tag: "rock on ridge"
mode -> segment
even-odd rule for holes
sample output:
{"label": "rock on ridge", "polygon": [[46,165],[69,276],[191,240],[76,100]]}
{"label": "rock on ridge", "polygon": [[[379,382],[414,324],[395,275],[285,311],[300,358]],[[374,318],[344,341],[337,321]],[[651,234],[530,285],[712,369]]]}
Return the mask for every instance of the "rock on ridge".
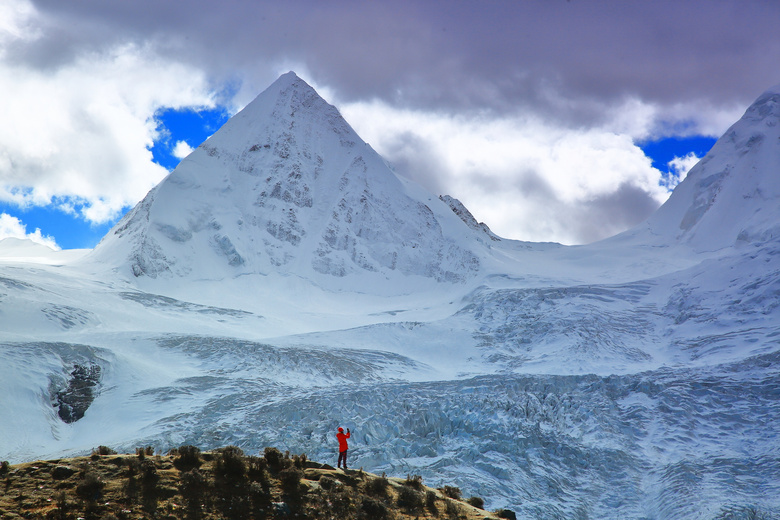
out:
{"label": "rock on ridge", "polygon": [[453,212],[471,228],[484,234],[493,241],[501,241],[502,239],[493,233],[487,225],[483,222],[478,222],[467,208],[463,204],[461,201],[448,195],[440,195],[439,199],[450,207]]}

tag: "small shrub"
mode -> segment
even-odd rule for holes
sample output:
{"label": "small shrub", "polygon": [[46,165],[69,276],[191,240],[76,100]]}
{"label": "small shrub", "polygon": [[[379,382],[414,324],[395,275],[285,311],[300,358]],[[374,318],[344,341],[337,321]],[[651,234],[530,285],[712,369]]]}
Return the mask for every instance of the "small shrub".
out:
{"label": "small shrub", "polygon": [[466,504],[467,503],[472,506],[480,509],[484,509],[484,501],[481,497],[473,496],[466,500]]}
{"label": "small shrub", "polygon": [[200,449],[191,445],[184,445],[175,450],[175,454],[176,456],[173,461],[174,466],[181,471],[185,471],[190,469],[199,467],[202,463],[200,456]]}
{"label": "small shrub", "polygon": [[323,518],[354,519],[358,512],[358,505],[357,496],[350,489],[340,485],[336,485],[329,490],[323,492],[315,500],[319,499],[319,502],[312,504],[315,509],[321,513]]}
{"label": "small shrub", "polygon": [[140,472],[140,468],[142,463],[142,459],[128,459],[127,464],[127,476],[132,477],[137,476]]}
{"label": "small shrub", "polygon": [[204,494],[208,488],[208,484],[205,478],[197,468],[181,473],[180,490],[190,516],[197,517],[202,509]]}
{"label": "small shrub", "polygon": [[65,518],[65,515],[70,507],[70,505],[67,499],[67,494],[63,491],[59,491],[55,496],[55,501],[61,518]]}
{"label": "small shrub", "polygon": [[398,492],[397,505],[401,508],[411,512],[415,512],[421,510],[423,506],[423,496],[421,492],[414,489],[410,486],[401,486]]}
{"label": "small shrub", "polygon": [[426,498],[425,503],[426,507],[430,513],[434,516],[438,516],[439,511],[436,503],[437,499],[437,496],[435,492],[429,489],[426,493]]}
{"label": "small shrub", "polygon": [[365,487],[366,492],[370,495],[381,497],[386,497],[389,484],[385,474],[383,472],[382,476],[370,479],[366,482]]}
{"label": "small shrub", "polygon": [[294,467],[283,469],[279,474],[279,477],[282,490],[285,494],[295,495],[299,494],[300,482],[304,475],[303,471]]}
{"label": "small shrub", "polygon": [[295,467],[302,470],[306,468],[307,458],[306,454],[302,454],[300,455],[294,455],[293,458],[293,463]]}
{"label": "small shrub", "polygon": [[262,485],[264,490],[267,492],[270,485],[269,478],[267,471],[268,465],[267,461],[261,457],[250,456],[246,458],[247,470],[247,475],[252,482],[258,482]]}
{"label": "small shrub", "polygon": [[147,456],[151,456],[154,455],[154,449],[151,445],[146,447],[140,447],[136,448],[136,454],[139,459],[143,459]]}
{"label": "small shrub", "polygon": [[108,447],[101,445],[99,447],[94,450],[93,451],[93,455],[96,454],[101,456],[114,455],[118,453],[114,450]]}
{"label": "small shrub", "polygon": [[412,488],[419,491],[423,489],[423,478],[419,475],[407,475],[404,485]]}
{"label": "small shrub", "polygon": [[263,485],[253,482],[249,488],[249,494],[252,504],[252,509],[255,519],[260,520],[266,518],[265,512],[270,508],[272,501],[272,496],[268,489],[266,489]]}
{"label": "small shrub", "polygon": [[386,504],[370,497],[364,496],[362,500],[359,513],[359,518],[369,520],[387,520],[390,516],[390,512]]}
{"label": "small shrub", "polygon": [[283,467],[283,456],[281,452],[276,448],[272,447],[266,447],[264,451],[264,457],[267,462],[269,467],[272,471],[276,473],[280,471]]}
{"label": "small shrub", "polygon": [[192,470],[181,473],[181,480],[180,478],[182,496],[187,497],[192,497],[199,496],[208,486],[207,480],[198,469],[192,469]]}
{"label": "small shrub", "polygon": [[159,478],[157,472],[157,468],[154,462],[148,459],[144,459],[140,465],[140,473],[141,479],[144,483],[148,484],[152,484],[156,482]]}
{"label": "small shrub", "polygon": [[94,501],[98,499],[105,485],[98,475],[92,471],[87,471],[83,476],[82,480],[78,484],[76,488],[76,495],[85,500]]}
{"label": "small shrub", "polygon": [[450,498],[457,500],[461,500],[462,496],[461,490],[457,487],[449,486],[444,486],[441,490],[444,495]]}
{"label": "small shrub", "polygon": [[496,513],[499,518],[503,518],[509,520],[516,520],[516,515],[514,511],[506,509],[503,509],[496,511]]}
{"label": "small shrub", "polygon": [[235,480],[240,480],[246,475],[246,465],[244,461],[244,451],[235,446],[228,446],[219,450],[216,462],[215,472],[224,478]]}
{"label": "small shrub", "polygon": [[214,462],[214,482],[215,502],[217,507],[227,519],[243,519],[250,517],[251,505],[251,499],[248,493],[250,484],[246,477],[247,469],[243,450],[235,446],[229,446],[216,450]]}
{"label": "small shrub", "polygon": [[9,471],[9,462],[7,461],[4,461],[0,462],[0,475],[4,475],[8,473]]}
{"label": "small shrub", "polygon": [[142,461],[139,459],[128,459],[127,470],[127,482],[124,484],[123,489],[126,499],[128,503],[134,503],[138,496],[139,489],[136,477],[140,472],[141,465]]}
{"label": "small shrub", "polygon": [[460,519],[463,515],[461,506],[455,501],[447,501],[446,510],[446,517],[452,520],[456,520]]}

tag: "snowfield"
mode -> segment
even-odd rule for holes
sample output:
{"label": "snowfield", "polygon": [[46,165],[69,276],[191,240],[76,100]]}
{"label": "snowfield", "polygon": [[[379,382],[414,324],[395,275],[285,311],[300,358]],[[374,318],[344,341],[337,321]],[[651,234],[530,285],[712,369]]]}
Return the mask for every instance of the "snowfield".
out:
{"label": "snowfield", "polygon": [[398,176],[309,85],[289,72],[189,156],[91,251],[54,251],[10,238],[0,242],[0,456],[13,462],[82,454],[101,444],[128,451],[149,444],[162,451],[188,443],[206,449],[232,444],[254,453],[270,445],[324,461],[335,460],[335,429],[351,427],[350,466],[397,476],[421,474],[428,485],[447,483],[484,498],[488,508],[507,507],[530,519],[723,519],[780,518],[780,87],[763,94],[688,175],[661,209],[643,224],[611,239],[585,246],[526,243],[498,238],[453,197],[434,195]]}

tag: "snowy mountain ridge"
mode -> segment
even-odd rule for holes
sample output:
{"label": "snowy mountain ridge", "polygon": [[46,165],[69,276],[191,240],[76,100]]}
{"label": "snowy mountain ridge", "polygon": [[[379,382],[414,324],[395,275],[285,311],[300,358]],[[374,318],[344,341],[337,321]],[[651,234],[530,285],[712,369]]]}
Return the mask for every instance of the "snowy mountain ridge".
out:
{"label": "snowy mountain ridge", "polygon": [[0,457],[14,462],[84,453],[101,444],[128,451],[150,444],[163,451],[186,443],[208,448],[234,443],[249,453],[272,445],[327,461],[332,455],[336,426],[352,427],[352,466],[390,475],[421,474],[429,484],[454,483],[468,493],[486,497],[488,507],[510,507],[522,518],[702,519],[771,518],[780,515],[780,364],[780,236],[780,179],[779,88],[762,95],[681,183],[664,206],[645,223],[618,236],[582,247],[525,243],[496,237],[453,197],[435,197],[395,173],[314,90],[292,74],[285,75],[183,161],[86,256],[46,251],[46,261],[31,263],[19,243],[0,243],[0,416],[14,419],[0,422]]}

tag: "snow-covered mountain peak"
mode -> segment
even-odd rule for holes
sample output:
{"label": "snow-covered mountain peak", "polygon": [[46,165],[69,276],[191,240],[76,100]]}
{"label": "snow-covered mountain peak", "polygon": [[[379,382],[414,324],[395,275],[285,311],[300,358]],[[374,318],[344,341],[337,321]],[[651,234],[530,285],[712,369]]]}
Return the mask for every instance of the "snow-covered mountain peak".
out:
{"label": "snow-covered mountain peak", "polygon": [[479,255],[471,249],[484,247],[470,238],[473,232],[442,202],[407,180],[397,177],[378,154],[360,138],[338,112],[293,72],[281,77],[200,146],[123,219],[97,247],[92,257],[134,277],[182,277],[216,280],[248,274],[277,274],[298,276],[325,287],[350,288],[365,286],[365,277],[399,289],[398,278],[420,277],[437,282],[461,283],[474,275],[480,266]]}
{"label": "snow-covered mountain peak", "polygon": [[[290,134],[299,137],[311,137],[310,132],[331,132],[345,139],[341,144],[345,146],[354,146],[357,136],[340,114],[337,109],[321,98],[315,90],[293,72],[289,72],[283,75],[232,118],[208,141],[208,147],[239,152],[249,151],[258,152],[274,142],[256,142],[274,136],[284,135],[289,140]],[[283,142],[279,155],[283,159],[289,150],[289,142]]]}
{"label": "snow-covered mountain peak", "polygon": [[707,155],[691,169],[684,181],[680,183],[665,204],[647,221],[651,230],[658,235],[673,235],[675,240],[690,244],[696,251],[719,250],[740,243],[764,242],[780,236],[780,84],[762,94],[747,110],[742,118],[733,125],[716,143]]}

